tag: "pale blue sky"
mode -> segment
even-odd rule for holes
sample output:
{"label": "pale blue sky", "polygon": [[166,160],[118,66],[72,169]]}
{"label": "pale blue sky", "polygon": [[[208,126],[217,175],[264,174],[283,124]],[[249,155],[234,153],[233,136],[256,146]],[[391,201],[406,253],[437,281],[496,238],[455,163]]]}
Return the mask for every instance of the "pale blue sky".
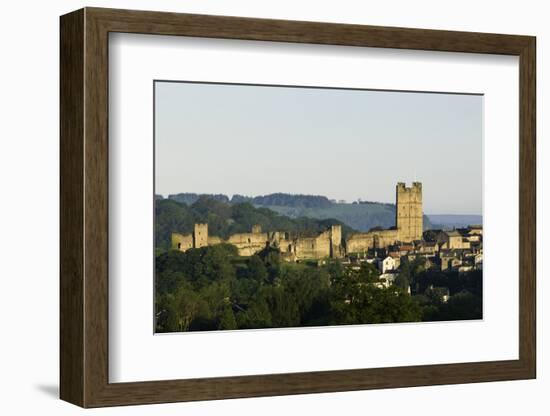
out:
{"label": "pale blue sky", "polygon": [[423,183],[424,211],[429,214],[482,214],[482,156],[483,96],[469,95],[330,89],[168,82],[155,82],[155,181],[156,193],[164,195],[181,192],[239,194],[253,196],[277,192],[324,195],[331,199],[353,201],[359,199],[394,203],[396,181],[409,183],[416,179]]}

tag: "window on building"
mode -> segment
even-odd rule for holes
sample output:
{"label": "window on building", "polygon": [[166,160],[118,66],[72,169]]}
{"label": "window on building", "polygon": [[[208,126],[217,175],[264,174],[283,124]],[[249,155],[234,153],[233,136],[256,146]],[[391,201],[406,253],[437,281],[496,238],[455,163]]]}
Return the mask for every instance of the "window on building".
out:
{"label": "window on building", "polygon": [[181,249],[181,243],[179,243],[181,242],[177,243],[177,248],[180,249]]}

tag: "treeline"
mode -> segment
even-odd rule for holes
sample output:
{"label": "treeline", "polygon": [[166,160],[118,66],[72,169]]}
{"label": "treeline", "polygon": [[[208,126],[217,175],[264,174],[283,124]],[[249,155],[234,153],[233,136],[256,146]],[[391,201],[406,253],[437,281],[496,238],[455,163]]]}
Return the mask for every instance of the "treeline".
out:
{"label": "treeline", "polygon": [[232,203],[230,199],[227,195],[223,194],[208,194],[186,193],[180,193],[176,194],[172,194],[168,196],[168,199],[173,200],[182,204],[191,205],[198,201],[201,197],[203,198],[207,198],[221,202],[228,203],[226,204]]}
{"label": "treeline", "polygon": [[329,207],[333,204],[327,197],[316,195],[290,194],[280,193],[268,194],[270,195],[252,197],[248,197],[237,195],[233,195],[232,202],[235,200],[239,202],[249,202],[255,205],[270,206],[283,206],[301,208],[324,208]]}
{"label": "treeline", "polygon": [[205,197],[222,202],[234,204],[241,203],[249,203],[254,205],[269,206],[282,206],[306,208],[323,208],[330,207],[332,203],[327,197],[316,195],[291,194],[283,193],[277,193],[260,196],[247,196],[236,194],[230,198],[226,195],[222,194],[206,194],[186,193],[170,194],[167,198],[189,205],[193,204],[198,201],[201,197]]}
{"label": "treeline", "polygon": [[[357,201],[353,203],[340,203],[331,201],[326,196],[310,195],[296,195],[280,193],[252,197],[239,195],[235,195],[231,198],[223,194],[209,194],[182,193],[169,195],[168,199],[190,206],[202,199],[214,200],[228,205],[244,203],[249,203],[258,208],[266,208],[291,218],[298,218],[302,217],[318,219],[331,219],[339,221],[352,229],[364,232],[376,227],[388,228],[394,226],[396,209],[395,204],[366,201]],[[428,217],[424,215],[424,229],[433,228]],[[163,200],[162,196],[156,195],[157,202]]]}
{"label": "treeline", "polygon": [[156,260],[156,332],[169,332],[291,327],[421,321],[423,308],[403,290],[396,288],[379,288],[371,283],[378,281],[378,272],[374,266],[365,263],[359,271],[346,268],[336,261],[322,267],[280,262],[279,253],[269,249],[249,258],[238,257],[235,247],[228,245],[217,245],[183,252],[171,251],[158,254]]}
{"label": "treeline", "polygon": [[267,208],[257,208],[248,203],[229,204],[222,201],[203,196],[190,205],[169,199],[160,199],[155,202],[155,243],[157,248],[161,250],[167,250],[171,247],[171,232],[191,233],[195,223],[208,223],[209,234],[225,238],[234,233],[250,232],[253,225],[257,224],[261,225],[264,231],[283,231],[298,235],[315,235],[335,224],[341,224],[344,236],[353,231],[340,221],[332,219],[294,218],[283,216]]}

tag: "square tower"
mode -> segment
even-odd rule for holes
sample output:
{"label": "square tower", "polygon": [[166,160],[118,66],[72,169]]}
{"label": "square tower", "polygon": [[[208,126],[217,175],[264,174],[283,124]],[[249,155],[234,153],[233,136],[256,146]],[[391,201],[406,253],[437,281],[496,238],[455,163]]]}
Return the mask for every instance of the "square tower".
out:
{"label": "square tower", "polygon": [[410,242],[422,239],[423,225],[422,188],[421,182],[413,182],[411,187],[406,187],[405,183],[399,182],[396,187],[396,226],[398,233],[398,240],[404,242]]}
{"label": "square tower", "polygon": [[194,225],[193,240],[193,247],[196,248],[204,247],[208,245],[208,223],[197,223]]}

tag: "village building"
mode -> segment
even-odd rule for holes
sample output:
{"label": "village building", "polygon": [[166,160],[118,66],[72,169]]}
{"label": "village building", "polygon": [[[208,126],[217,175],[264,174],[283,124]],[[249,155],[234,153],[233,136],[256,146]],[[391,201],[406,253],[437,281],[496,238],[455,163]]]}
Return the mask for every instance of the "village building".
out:
{"label": "village building", "polygon": [[450,231],[445,231],[441,233],[438,238],[440,245],[441,249],[470,249],[470,241],[465,237],[457,230],[452,230]]}
{"label": "village building", "polygon": [[431,242],[421,241],[422,242],[418,242],[415,246],[415,251],[419,254],[427,257],[430,256],[435,256],[439,250],[439,243],[435,242]]}
{"label": "village building", "polygon": [[395,259],[390,256],[388,256],[383,259],[378,260],[378,267],[382,275],[388,271],[395,270],[397,269],[397,267]]}

